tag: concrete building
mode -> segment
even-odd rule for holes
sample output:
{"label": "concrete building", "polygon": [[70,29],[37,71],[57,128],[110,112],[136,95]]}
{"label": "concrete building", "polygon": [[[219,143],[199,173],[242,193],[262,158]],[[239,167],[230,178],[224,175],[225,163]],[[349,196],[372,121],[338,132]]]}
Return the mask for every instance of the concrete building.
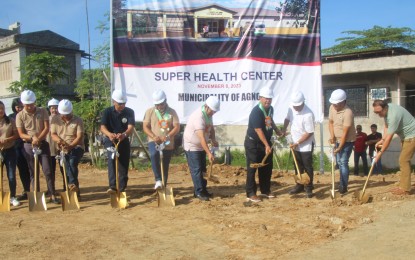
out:
{"label": "concrete building", "polygon": [[6,109],[6,114],[11,113],[10,107],[12,99],[19,96],[10,92],[8,88],[11,82],[20,80],[21,76],[19,68],[24,58],[34,53],[48,52],[52,54],[64,56],[66,61],[69,65],[68,73],[69,77],[49,86],[55,89],[55,97],[59,99],[66,98],[72,99],[75,95],[74,90],[76,80],[80,78],[81,74],[81,57],[85,55],[84,51],[80,50],[80,45],[60,35],[48,30],[28,33],[20,33],[20,24],[17,22],[9,27],[9,29],[0,29],[0,99],[5,103]]}

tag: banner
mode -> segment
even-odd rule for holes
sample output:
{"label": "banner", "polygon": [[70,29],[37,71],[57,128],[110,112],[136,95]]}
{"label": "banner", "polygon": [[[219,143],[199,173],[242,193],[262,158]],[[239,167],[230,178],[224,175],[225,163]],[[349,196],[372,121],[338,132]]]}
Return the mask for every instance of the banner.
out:
{"label": "banner", "polygon": [[246,125],[250,112],[259,100],[259,90],[263,87],[271,87],[274,93],[273,104],[275,111],[274,119],[278,124],[283,122],[290,103],[291,94],[298,89],[306,96],[306,103],[313,111],[317,121],[323,121],[322,108],[321,71],[319,22],[319,0],[255,1],[244,0],[238,1],[217,0],[213,3],[197,0],[178,1],[172,0],[112,0],[112,18],[113,86],[125,90],[128,97],[127,106],[134,109],[137,121],[142,121],[146,110],[153,106],[152,93],[159,88],[166,93],[168,104],[178,112],[181,123],[185,123],[192,112],[203,104],[210,95],[216,95],[221,101],[221,111],[215,114],[214,124],[239,125]]}

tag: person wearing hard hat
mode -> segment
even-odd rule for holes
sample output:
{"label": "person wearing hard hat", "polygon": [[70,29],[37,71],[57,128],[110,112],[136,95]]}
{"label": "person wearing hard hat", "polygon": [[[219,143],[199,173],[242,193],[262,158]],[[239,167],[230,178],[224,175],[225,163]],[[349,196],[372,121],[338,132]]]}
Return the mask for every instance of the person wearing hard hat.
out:
{"label": "person wearing hard hat", "polygon": [[204,105],[193,112],[190,116],[184,131],[183,140],[183,145],[192,179],[194,187],[194,196],[203,201],[208,201],[212,194],[207,191],[207,181],[203,176],[203,172],[206,168],[206,154],[211,164],[215,160],[214,155],[208,145],[208,141],[210,141],[213,147],[218,147],[218,143],[216,139],[212,118],[214,114],[220,110],[220,100],[215,96],[209,96],[206,100]]}
{"label": "person wearing hard hat", "polygon": [[[49,144],[50,148],[50,152],[51,170],[51,176],[56,176],[56,156],[59,155],[59,148],[56,142],[52,140],[50,132],[49,133],[46,139]],[[59,115],[58,108],[59,102],[60,101],[52,97],[52,99],[48,101],[48,107],[50,115],[49,118],[49,122],[52,122],[52,118],[57,115]],[[59,164],[60,171],[63,179],[63,177],[64,177],[62,168]],[[63,190],[65,190],[64,179],[63,181]]]}
{"label": "person wearing hard hat", "polygon": [[118,158],[119,192],[124,192],[127,186],[128,180],[128,172],[130,156],[130,143],[128,137],[132,132],[135,126],[135,116],[134,111],[130,108],[126,107],[127,97],[125,93],[120,89],[115,89],[112,94],[112,98],[113,106],[106,108],[103,112],[100,129],[104,136],[103,141],[105,149],[107,149],[108,161],[108,168],[109,188],[106,193],[112,194],[117,192],[116,182],[115,161],[111,159],[112,157],[114,147],[116,142],[119,142],[118,149],[119,156]]}
{"label": "person wearing hard hat", "polygon": [[[33,149],[34,147],[39,148],[41,152],[39,155],[39,161],[46,179],[47,187],[50,198],[50,202],[57,204],[61,202],[55,197],[54,178],[51,173],[50,151],[49,144],[46,140],[46,138],[49,132],[49,116],[47,110],[35,105],[36,97],[34,92],[30,90],[26,90],[21,93],[21,102],[23,103],[24,109],[16,115],[16,125],[19,135],[24,141],[25,156],[29,166],[32,190],[34,187],[34,181],[40,182],[38,180],[34,180],[34,158]],[[37,185],[38,190],[34,192],[40,191],[40,185]]]}
{"label": "person wearing hard hat", "polygon": [[329,130],[330,136],[329,143],[334,146],[334,153],[336,157],[336,161],[340,171],[339,193],[343,195],[347,193],[348,189],[349,169],[349,160],[356,138],[356,131],[354,121],[354,116],[353,112],[346,103],[347,96],[345,91],[341,89],[336,89],[331,94],[329,101],[332,104],[329,109]]}
{"label": "person wearing hard hat", "polygon": [[16,153],[14,148],[15,140],[19,138],[14,119],[8,117],[5,113],[5,108],[4,103],[0,100],[0,147],[1,163],[0,167],[3,167],[3,163],[6,167],[7,175],[8,179],[10,195],[10,204],[14,206],[19,206],[20,204],[19,200],[16,197]]}
{"label": "person wearing hard hat", "polygon": [[382,139],[376,143],[376,147],[381,149],[380,150],[374,159],[377,163],[389,147],[393,138],[394,134],[398,135],[401,141],[401,152],[399,158],[400,173],[401,171],[399,186],[393,188],[389,191],[395,195],[409,195],[411,191],[411,161],[415,152],[415,119],[408,110],[399,105],[389,103],[385,100],[375,100],[373,103],[373,110],[375,114],[384,119],[385,126]]}
{"label": "person wearing hard hat", "polygon": [[73,108],[72,104],[69,100],[63,99],[58,104],[58,110],[59,114],[53,117],[51,121],[51,136],[54,142],[58,145],[59,149],[64,152],[66,176],[69,190],[77,193],[78,197],[80,196],[78,174],[79,174],[78,165],[84,153],[85,148],[84,145],[84,128],[82,119],[72,114]]}
{"label": "person wearing hard hat", "polygon": [[[19,201],[28,199],[27,192],[30,192],[30,176],[29,167],[27,162],[25,156],[23,141],[20,137],[17,138],[14,146],[16,154],[16,161],[19,174],[23,189],[22,195],[16,196]],[[11,118],[15,120],[18,113],[23,110],[23,105],[20,100],[20,98],[13,98],[11,106],[13,113],[8,115],[10,119]]]}
{"label": "person wearing hard hat", "polygon": [[[300,91],[295,91],[291,97],[291,106],[288,110],[287,115],[284,121],[284,125],[282,131],[285,136],[287,128],[290,124],[290,130],[293,143],[290,144],[290,148],[292,148],[301,174],[306,172],[310,179],[310,183],[306,185],[297,183],[295,187],[288,193],[292,195],[300,193],[305,191],[308,198],[312,197],[314,171],[313,170],[313,153],[315,141],[314,138],[314,115],[310,108],[305,103],[305,99],[303,93]],[[293,168],[297,171],[296,167]]]}
{"label": "person wearing hard hat", "polygon": [[[273,165],[272,156],[269,156],[272,152],[271,138],[274,130],[278,136],[282,134],[273,121],[273,116],[274,110],[272,106],[273,90],[267,86],[260,89],[259,96],[259,102],[251,111],[249,117],[248,126],[244,143],[246,157],[247,167],[246,190],[247,200],[251,202],[260,202],[261,198],[273,198],[275,197],[271,192],[271,178]],[[257,164],[262,162],[266,155],[265,166],[257,168],[252,168],[250,164]],[[255,179],[255,175],[258,170],[259,186],[261,195],[257,197],[257,185]]]}
{"label": "person wearing hard hat", "polygon": [[[162,185],[166,185],[168,177],[168,171],[171,158],[174,147],[174,137],[180,130],[180,124],[178,116],[175,110],[168,106],[165,93],[161,90],[156,90],[152,96],[154,107],[148,109],[145,114],[143,122],[143,130],[148,137],[148,147],[154,175],[155,179],[155,185],[154,189],[161,189]],[[159,145],[164,143],[165,147],[163,150],[163,160],[164,184],[162,184],[160,157],[160,153],[156,149],[156,145]]]}

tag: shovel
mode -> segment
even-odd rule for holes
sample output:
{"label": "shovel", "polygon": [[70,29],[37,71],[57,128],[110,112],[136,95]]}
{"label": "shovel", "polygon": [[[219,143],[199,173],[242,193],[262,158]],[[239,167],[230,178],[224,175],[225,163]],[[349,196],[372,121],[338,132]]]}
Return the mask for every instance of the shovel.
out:
{"label": "shovel", "polygon": [[64,180],[65,190],[64,192],[60,192],[62,204],[62,210],[64,211],[75,210],[79,210],[80,208],[76,192],[70,191],[67,183],[66,166],[65,159],[65,155],[63,151],[62,151],[60,156],[56,156],[57,161],[58,160],[60,159],[60,165],[62,166],[64,173]]}
{"label": "shovel", "polygon": [[116,188],[117,190],[115,194],[110,194],[111,200],[111,204],[112,208],[116,208],[125,209],[128,205],[126,192],[120,192],[119,185],[118,165],[118,159],[119,155],[118,152],[118,146],[120,142],[119,139],[118,141],[114,143],[115,147],[114,151],[112,156],[115,161],[116,184]]}
{"label": "shovel", "polygon": [[28,192],[29,207],[29,211],[46,211],[47,207],[45,199],[45,194],[42,192],[38,192],[38,176],[39,164],[38,159],[39,153],[40,155],[42,151],[37,147],[33,147],[34,161],[34,191],[32,192]]}
{"label": "shovel", "polygon": [[263,167],[267,165],[268,164],[264,162],[267,160],[267,159],[269,155],[269,154],[273,153],[271,152],[267,154],[266,154],[263,159],[260,163],[252,163],[250,164],[250,168],[257,168],[255,169]]}
{"label": "shovel", "polygon": [[208,180],[213,182],[214,183],[218,184],[219,182],[220,184],[219,177],[217,176],[212,174],[213,170],[213,163],[210,163],[209,167],[208,176]]}
{"label": "shovel", "polygon": [[336,191],[335,190],[335,172],[334,167],[335,169],[335,163],[334,148],[331,148],[331,153],[332,167],[331,171],[332,179],[332,183],[331,196],[333,200],[337,199],[340,196],[338,192]]}
{"label": "shovel", "polygon": [[160,162],[162,181],[162,188],[157,190],[158,200],[158,207],[169,206],[175,206],[175,201],[172,187],[167,188],[167,184],[165,184],[164,178],[163,157],[163,150],[165,147],[165,143],[163,143],[159,145],[156,145],[156,150],[159,151],[160,157]]}
{"label": "shovel", "polygon": [[0,189],[1,187],[0,194],[0,212],[10,211],[10,192],[3,192],[3,157],[2,153],[3,147],[0,152],[0,182],[1,180]]}
{"label": "shovel", "polygon": [[294,160],[295,166],[296,167],[297,175],[294,175],[295,182],[299,184],[306,185],[310,183],[310,179],[308,175],[309,174],[303,173],[301,174],[299,169],[298,164],[293,148],[289,148],[291,149],[292,156]]}
{"label": "shovel", "polygon": [[368,183],[370,177],[372,173],[374,166],[376,162],[375,157],[372,161],[372,164],[366,180],[362,191],[355,191],[354,195],[359,201],[363,203],[367,203],[369,201],[370,197],[370,195],[366,193],[365,194],[366,187]]}

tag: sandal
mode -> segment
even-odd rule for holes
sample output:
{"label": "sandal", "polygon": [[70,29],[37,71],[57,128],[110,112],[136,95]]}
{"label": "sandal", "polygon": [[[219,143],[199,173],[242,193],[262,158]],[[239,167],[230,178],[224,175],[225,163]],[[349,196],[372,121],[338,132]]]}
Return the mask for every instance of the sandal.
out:
{"label": "sandal", "polygon": [[409,195],[409,191],[406,191],[398,187],[396,188],[395,188],[389,191],[393,194],[396,195],[398,195],[402,196]]}

